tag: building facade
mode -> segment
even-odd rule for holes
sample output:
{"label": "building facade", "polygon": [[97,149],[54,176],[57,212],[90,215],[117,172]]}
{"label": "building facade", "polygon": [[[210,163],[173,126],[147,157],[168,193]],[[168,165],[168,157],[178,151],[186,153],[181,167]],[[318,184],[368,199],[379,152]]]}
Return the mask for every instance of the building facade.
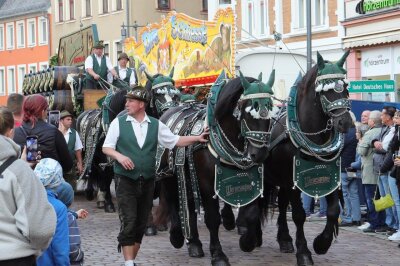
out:
{"label": "building facade", "polygon": [[[236,60],[237,69],[241,70],[246,75],[256,77],[262,71],[265,80],[273,68],[276,68],[275,93],[279,98],[286,98],[288,92],[299,72],[305,72],[307,67],[306,49],[307,45],[306,14],[306,0],[209,0],[209,18],[212,18],[218,8],[230,6],[234,9],[237,15],[236,24],[236,47],[237,51]],[[345,0],[312,0],[311,4],[312,36],[312,50],[313,58],[316,59],[316,54],[318,50],[326,60],[337,60],[343,55],[342,43],[343,27],[339,24],[344,17],[343,8]],[[260,67],[254,69],[255,65]]]}
{"label": "building facade", "polygon": [[[160,21],[161,16],[172,10],[185,13],[196,18],[207,18],[207,1],[203,1],[153,0],[149,1],[131,0],[52,0],[52,11],[54,15],[54,22],[52,26],[54,34],[52,37],[52,54],[57,53],[58,43],[60,38],[68,34],[79,30],[92,24],[96,24],[99,39],[104,40],[105,48],[105,54],[109,56],[113,64],[117,63],[118,54],[123,51],[122,39],[131,36],[136,36],[139,30],[148,24]],[[122,25],[125,26],[123,31]]]}
{"label": "building facade", "polygon": [[370,92],[366,91],[354,94],[354,98],[365,100],[399,102],[400,80],[400,1],[381,1],[377,0],[373,1],[347,0],[345,3],[345,10],[346,16],[342,23],[345,30],[343,41],[344,48],[352,51],[347,63],[348,73],[349,80],[394,80],[395,86],[393,91],[378,91]]}
{"label": "building facade", "polygon": [[51,48],[49,39],[50,33],[50,29],[49,25],[52,21],[52,17],[50,13],[50,1],[44,0],[2,0],[0,3],[0,105],[6,104],[7,96],[11,93],[21,93],[22,85],[25,74],[40,71],[48,68],[48,63]]}

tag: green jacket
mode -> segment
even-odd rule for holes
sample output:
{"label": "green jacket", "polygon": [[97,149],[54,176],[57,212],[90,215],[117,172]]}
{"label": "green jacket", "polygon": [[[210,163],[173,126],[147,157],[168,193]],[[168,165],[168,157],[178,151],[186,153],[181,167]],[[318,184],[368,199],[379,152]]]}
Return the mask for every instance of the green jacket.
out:
{"label": "green jacket", "polygon": [[[92,54],[93,64],[93,71],[106,81],[107,79],[107,68],[106,57],[104,56],[102,56],[101,62],[101,66],[99,65],[95,56],[95,55]],[[86,79],[91,79],[89,80],[95,81],[93,77],[88,73],[86,73]]]}
{"label": "green jacket", "polygon": [[69,134],[69,139],[67,144],[70,155],[72,159],[75,159],[75,151],[76,135],[76,130],[70,127],[71,133],[67,133]]}

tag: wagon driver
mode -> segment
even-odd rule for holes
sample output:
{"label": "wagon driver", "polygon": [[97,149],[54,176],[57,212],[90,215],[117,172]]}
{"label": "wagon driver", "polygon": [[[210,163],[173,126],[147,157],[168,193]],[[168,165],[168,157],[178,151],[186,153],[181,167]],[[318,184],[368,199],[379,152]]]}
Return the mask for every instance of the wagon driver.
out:
{"label": "wagon driver", "polygon": [[160,144],[166,148],[171,149],[176,146],[187,146],[198,142],[207,143],[208,129],[205,129],[201,135],[195,136],[182,136],[174,135],[166,125],[160,121],[147,115],[144,111],[149,100],[149,96],[146,90],[142,87],[138,86],[132,92],[128,92],[126,96],[127,100],[126,105],[127,114],[113,120],[108,131],[103,147],[103,152],[107,155],[116,160],[114,167],[116,187],[116,193],[119,209],[119,214],[121,225],[118,237],[118,251],[121,247],[125,262],[125,266],[135,266],[134,261],[138,253],[146,227],[148,216],[152,206],[155,180],[155,171],[157,144]]}
{"label": "wagon driver", "polygon": [[130,62],[130,60],[127,54],[123,52],[119,55],[118,60],[118,64],[114,68],[118,75],[120,79],[113,78],[113,77],[110,72],[108,75],[108,82],[113,84],[113,85],[117,87],[122,88],[127,87],[123,85],[127,83],[131,89],[137,85],[137,78],[136,71],[132,68],[128,68],[126,63]]}
{"label": "wagon driver", "polygon": [[100,79],[107,80],[107,73],[110,72],[115,79],[118,78],[118,74],[113,67],[109,58],[109,57],[105,56],[103,51],[105,46],[104,47],[103,41],[98,41],[93,47],[93,53],[86,58],[85,62],[86,78],[85,77],[86,85],[86,89],[101,89],[99,82]]}

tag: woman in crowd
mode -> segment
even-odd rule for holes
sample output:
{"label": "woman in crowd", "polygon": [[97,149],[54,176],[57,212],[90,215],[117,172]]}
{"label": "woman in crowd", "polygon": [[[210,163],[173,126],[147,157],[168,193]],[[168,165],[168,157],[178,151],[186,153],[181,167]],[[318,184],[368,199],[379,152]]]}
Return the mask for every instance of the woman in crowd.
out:
{"label": "woman in crowd", "polygon": [[[27,163],[22,160],[18,159],[20,152],[20,147],[11,139],[13,134],[14,120],[11,111],[4,107],[0,107],[0,168],[5,168],[0,170],[0,251],[0,265],[5,266],[27,266],[36,265],[35,260],[42,250],[46,249],[49,244],[54,232],[56,224],[56,216],[53,207],[47,202],[46,193],[41,183]],[[43,222],[43,217],[46,217],[46,223]]]}
{"label": "woman in crowd", "polygon": [[25,98],[23,106],[23,121],[21,126],[15,129],[14,141],[22,147],[25,145],[27,136],[34,135],[38,137],[38,146],[41,153],[41,158],[51,158],[59,162],[63,168],[63,172],[67,172],[72,168],[73,162],[68,150],[68,148],[63,135],[56,127],[50,124],[46,123],[48,104],[46,99],[40,95],[31,95]]}

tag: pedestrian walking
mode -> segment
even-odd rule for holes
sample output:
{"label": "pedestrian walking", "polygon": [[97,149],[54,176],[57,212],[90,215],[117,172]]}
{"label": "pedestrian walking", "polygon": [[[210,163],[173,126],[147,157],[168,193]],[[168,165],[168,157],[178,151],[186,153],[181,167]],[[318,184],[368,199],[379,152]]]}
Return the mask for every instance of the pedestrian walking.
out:
{"label": "pedestrian walking", "polygon": [[115,177],[117,187],[116,192],[121,228],[118,238],[118,249],[122,249],[125,262],[125,266],[133,266],[141,244],[154,195],[156,152],[158,144],[170,149],[176,146],[187,146],[199,142],[207,142],[208,128],[200,136],[182,136],[174,135],[166,125],[154,118],[147,115],[145,111],[146,106],[149,101],[149,96],[146,90],[142,87],[138,87],[126,95],[127,100],[126,105],[127,114],[117,118],[112,121],[103,146],[103,152],[107,155],[116,160],[114,167]]}

